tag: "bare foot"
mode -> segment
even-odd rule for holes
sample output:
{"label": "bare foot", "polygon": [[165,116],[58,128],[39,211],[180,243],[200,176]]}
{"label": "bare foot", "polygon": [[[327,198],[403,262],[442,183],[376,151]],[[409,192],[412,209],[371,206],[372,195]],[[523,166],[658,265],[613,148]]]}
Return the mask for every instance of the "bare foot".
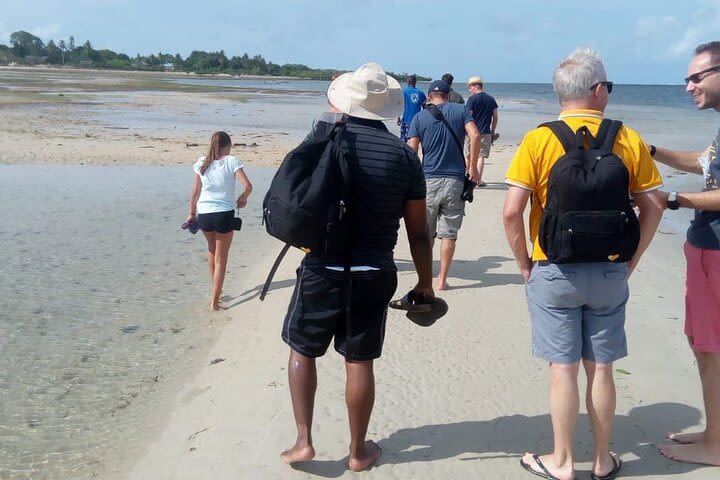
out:
{"label": "bare foot", "polygon": [[296,444],[291,448],[282,452],[281,456],[281,460],[286,463],[290,464],[303,461],[308,461],[313,459],[315,455],[315,451],[312,445],[300,445]]}
{"label": "bare foot", "polygon": [[720,444],[713,447],[701,442],[692,444],[680,444],[662,445],[658,447],[661,454],[666,457],[673,460],[682,462],[713,465],[720,466]]}
{"label": "bare foot", "polygon": [[448,284],[446,281],[442,281],[438,280],[437,284],[436,289],[439,290],[443,291],[448,289]]}
{"label": "bare foot", "polygon": [[215,300],[211,301],[210,308],[212,311],[219,311],[220,309],[220,303],[218,299],[213,299]]}
{"label": "bare foot", "polygon": [[[526,453],[522,458],[520,462],[525,469],[536,475],[547,478],[555,478],[559,480],[573,480],[575,477],[575,472],[573,467],[570,463],[569,468],[561,469],[556,465],[552,454],[540,456],[530,453]],[[551,477],[547,477],[549,473]]]}
{"label": "bare foot", "polygon": [[683,444],[691,444],[696,443],[702,441],[704,436],[704,432],[695,432],[691,433],[667,433],[666,438],[675,442]]}
{"label": "bare foot", "polygon": [[382,451],[381,447],[373,441],[369,440],[365,442],[365,455],[356,458],[350,457],[348,464],[351,471],[359,472],[367,469],[374,465],[376,461],[380,458]]}

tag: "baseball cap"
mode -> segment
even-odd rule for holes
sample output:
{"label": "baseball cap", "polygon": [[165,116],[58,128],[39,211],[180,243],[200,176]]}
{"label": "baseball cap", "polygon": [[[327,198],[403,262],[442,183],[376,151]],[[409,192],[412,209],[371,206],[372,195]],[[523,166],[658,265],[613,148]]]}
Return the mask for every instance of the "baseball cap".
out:
{"label": "baseball cap", "polygon": [[450,91],[450,87],[445,81],[441,80],[436,80],[431,83],[428,89],[428,93],[438,92],[440,93],[444,93],[448,94]]}

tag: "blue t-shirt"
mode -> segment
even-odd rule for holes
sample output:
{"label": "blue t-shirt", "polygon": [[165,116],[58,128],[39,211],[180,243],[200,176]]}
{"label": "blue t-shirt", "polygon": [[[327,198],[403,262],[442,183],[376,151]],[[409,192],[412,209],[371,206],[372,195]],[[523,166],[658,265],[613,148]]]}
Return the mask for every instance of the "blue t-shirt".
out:
{"label": "blue t-shirt", "polygon": [[402,123],[409,124],[417,113],[422,110],[422,105],[426,102],[426,97],[424,93],[415,87],[408,86],[403,89],[404,101],[404,109],[402,117]]}
{"label": "blue t-shirt", "polygon": [[492,115],[494,110],[498,108],[498,105],[493,97],[484,92],[480,92],[469,97],[466,106],[471,112],[480,134],[491,134]]}
{"label": "blue t-shirt", "polygon": [[[426,178],[448,177],[464,180],[465,176],[465,161],[462,146],[458,146],[446,125],[441,120],[436,120],[428,110],[424,110],[416,115],[411,122],[407,138],[418,137],[422,145],[423,157],[423,169]],[[463,104],[449,103],[444,103],[438,107],[462,144],[465,134],[465,125],[474,121],[468,109]]]}
{"label": "blue t-shirt", "polygon": [[[695,217],[690,226],[687,232],[687,242],[698,248],[713,250],[720,250],[720,211],[715,211],[695,210]],[[708,154],[707,167],[703,166],[705,178],[705,186],[704,191],[716,190],[720,189],[720,162],[718,159],[718,145],[720,142],[720,129],[712,143]]]}

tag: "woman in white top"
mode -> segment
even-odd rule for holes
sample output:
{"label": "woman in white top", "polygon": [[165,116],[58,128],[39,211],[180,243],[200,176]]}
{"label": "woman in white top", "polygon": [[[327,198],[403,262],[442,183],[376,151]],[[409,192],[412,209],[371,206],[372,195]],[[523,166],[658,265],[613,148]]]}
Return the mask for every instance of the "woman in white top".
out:
{"label": "woman in white top", "polygon": [[[231,137],[226,133],[221,131],[213,134],[207,156],[199,158],[193,167],[195,175],[190,204],[189,222],[197,217],[198,226],[202,231],[208,243],[208,261],[211,278],[213,283],[211,309],[216,311],[220,309],[220,299],[225,276],[229,250],[233,238],[234,212],[235,208],[242,208],[246,206],[248,198],[252,190],[252,185],[243,169],[243,163],[236,157],[229,155],[232,145]],[[235,200],[235,181],[236,177],[243,185],[244,189],[241,195]]]}

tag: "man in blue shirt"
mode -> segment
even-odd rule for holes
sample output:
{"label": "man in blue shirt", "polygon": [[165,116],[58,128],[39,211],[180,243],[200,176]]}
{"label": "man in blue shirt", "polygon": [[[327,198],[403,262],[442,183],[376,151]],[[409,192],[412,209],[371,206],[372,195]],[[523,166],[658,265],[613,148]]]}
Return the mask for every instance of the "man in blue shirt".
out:
{"label": "man in blue shirt", "polygon": [[404,108],[402,116],[397,118],[397,122],[401,129],[400,137],[402,141],[407,143],[409,126],[415,115],[421,111],[426,100],[426,96],[420,89],[416,88],[416,84],[417,80],[416,75],[413,74],[408,76],[407,81],[408,86],[403,89],[404,101]]}
{"label": "man in blue shirt", "polygon": [[[483,187],[487,184],[482,181],[482,177],[485,161],[489,156],[491,144],[495,135],[498,122],[498,105],[493,97],[483,91],[483,81],[481,77],[477,76],[473,76],[468,81],[468,89],[471,95],[468,99],[466,106],[471,113],[477,125],[480,135],[480,150],[478,162],[478,167],[479,179],[478,186]],[[465,155],[469,155],[469,146],[466,140],[465,151]]]}
{"label": "man in blue shirt", "polygon": [[[447,276],[455,249],[455,245],[464,214],[465,203],[461,198],[466,176],[476,183],[479,179],[476,166],[479,146],[479,135],[475,122],[464,104],[449,103],[450,86],[442,80],[431,82],[428,92],[428,103],[425,110],[417,114],[411,122],[408,134],[408,145],[417,152],[422,143],[423,157],[423,167],[427,190],[426,204],[428,224],[431,238],[441,238],[440,257],[440,268],[436,289],[447,290]],[[470,151],[467,162],[463,153],[462,140],[466,134],[470,140]],[[439,113],[444,121],[435,117]]]}

